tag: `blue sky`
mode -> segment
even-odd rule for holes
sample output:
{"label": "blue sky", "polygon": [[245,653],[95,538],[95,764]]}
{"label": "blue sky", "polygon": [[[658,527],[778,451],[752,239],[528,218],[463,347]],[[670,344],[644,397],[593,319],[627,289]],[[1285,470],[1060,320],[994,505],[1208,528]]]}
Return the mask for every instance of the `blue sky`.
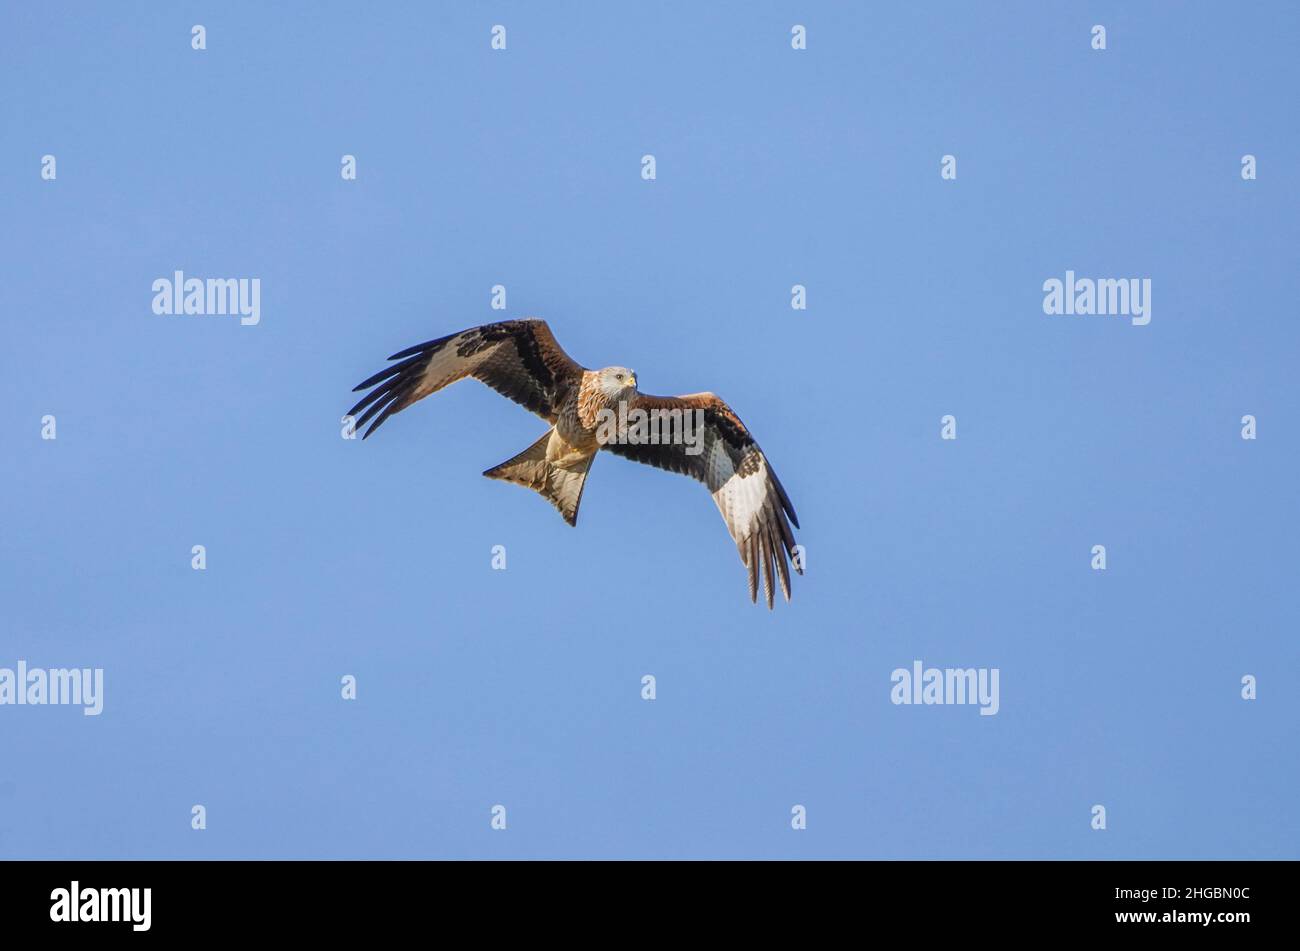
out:
{"label": "blue sky", "polygon": [[[0,666],[103,667],[104,711],[0,705],[0,856],[25,858],[820,857],[909,858],[1294,858],[1298,857],[1297,401],[1297,9],[1291,4],[492,4],[314,5],[309,14],[267,4],[86,5],[74,14],[19,1],[0,15],[0,248],[4,269]],[[609,455],[596,460],[575,530],[538,497],[479,475],[540,436],[545,424],[475,383],[460,384],[393,418],[366,443],[339,438],[352,387],[403,346],[506,316],[542,316],[580,363],[631,365],[648,393],[719,392],[755,432],[798,508],[809,570],[773,613],[749,604],[736,551],[703,487]],[[191,276],[260,278],[261,322],[153,315],[151,283],[179,269]],[[1152,322],[1043,314],[1043,282],[1066,273],[1152,280]],[[890,672],[913,664],[1000,670],[1000,711],[890,703]],[[507,831],[489,828],[492,805],[507,806]],[[491,546],[506,545],[508,570],[491,570]],[[507,50],[489,49],[492,25],[507,27]],[[507,287],[506,312],[489,308],[492,285]],[[794,23],[807,25],[808,49],[790,49]],[[191,25],[207,27],[207,50],[190,49]],[[1107,50],[1090,48],[1091,25],[1107,26]],[[358,678],[358,700],[339,698],[344,674]],[[793,284],[807,286],[808,310],[790,308]],[[942,155],[957,156],[957,180],[940,179]],[[1242,155],[1257,156],[1258,180],[1241,179]],[[1240,439],[1242,415],[1258,418],[1258,439]],[[1242,676],[1258,677],[1258,700],[1240,698]],[[1089,568],[1093,545],[1107,546],[1107,570]],[[190,829],[192,805],[207,807],[207,830]],[[807,807],[808,829],[791,830],[792,805]],[[956,416],[958,439],[940,440],[943,415]],[[357,180],[340,177],[342,155],[357,156]],[[207,546],[207,570],[190,568],[194,544]],[[657,700],[640,699],[644,674],[657,677]],[[1107,807],[1106,831],[1089,827],[1094,804]]]}

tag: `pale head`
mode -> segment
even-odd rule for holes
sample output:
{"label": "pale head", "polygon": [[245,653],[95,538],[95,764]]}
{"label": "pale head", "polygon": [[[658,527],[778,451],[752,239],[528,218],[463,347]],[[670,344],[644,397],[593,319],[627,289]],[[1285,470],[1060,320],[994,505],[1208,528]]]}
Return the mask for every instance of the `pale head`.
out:
{"label": "pale head", "polygon": [[636,392],[636,377],[634,371],[624,367],[613,366],[601,369],[597,373],[598,386],[605,397],[610,400],[624,399]]}

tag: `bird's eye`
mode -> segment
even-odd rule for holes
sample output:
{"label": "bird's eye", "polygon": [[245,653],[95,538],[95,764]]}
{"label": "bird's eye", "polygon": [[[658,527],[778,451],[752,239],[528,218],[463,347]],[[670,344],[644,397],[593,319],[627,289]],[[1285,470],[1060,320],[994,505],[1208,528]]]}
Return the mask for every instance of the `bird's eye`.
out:
{"label": "bird's eye", "polygon": [[618,374],[617,373],[616,378],[618,381],[622,381],[624,378],[623,374]]}

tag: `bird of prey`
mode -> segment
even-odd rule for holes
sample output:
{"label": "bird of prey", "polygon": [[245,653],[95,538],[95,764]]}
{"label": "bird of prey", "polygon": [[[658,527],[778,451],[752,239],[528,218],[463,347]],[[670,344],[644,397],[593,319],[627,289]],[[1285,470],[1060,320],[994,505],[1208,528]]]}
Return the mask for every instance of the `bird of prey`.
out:
{"label": "bird of prey", "polygon": [[[393,414],[460,379],[474,377],[552,424],[532,446],[482,475],[523,485],[548,499],[569,525],[575,525],[584,483],[595,455],[602,449],[631,460],[695,478],[708,487],[747,570],[750,599],[756,602],[760,570],[769,610],[774,604],[774,572],[787,602],[790,597],[789,558],[802,575],[802,552],[797,552],[790,523],[800,527],[790,499],[757,443],[732,409],[712,392],[670,397],[640,394],[635,373],[618,365],[590,371],[572,360],[558,344],[545,320],[517,319],[482,325],[410,347],[388,357],[393,363],[355,387],[354,392],[370,389],[349,412],[357,428],[370,423],[363,440]],[[645,426],[647,420],[659,420],[659,428]]]}

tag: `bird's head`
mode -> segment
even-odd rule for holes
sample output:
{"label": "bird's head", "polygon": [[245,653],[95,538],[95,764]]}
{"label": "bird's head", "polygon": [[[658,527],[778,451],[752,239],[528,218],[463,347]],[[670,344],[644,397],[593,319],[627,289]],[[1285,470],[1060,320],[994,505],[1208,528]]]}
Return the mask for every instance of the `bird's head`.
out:
{"label": "bird's head", "polygon": [[600,388],[607,399],[614,401],[627,398],[636,392],[636,377],[633,371],[624,367],[613,366],[600,370],[598,375]]}

